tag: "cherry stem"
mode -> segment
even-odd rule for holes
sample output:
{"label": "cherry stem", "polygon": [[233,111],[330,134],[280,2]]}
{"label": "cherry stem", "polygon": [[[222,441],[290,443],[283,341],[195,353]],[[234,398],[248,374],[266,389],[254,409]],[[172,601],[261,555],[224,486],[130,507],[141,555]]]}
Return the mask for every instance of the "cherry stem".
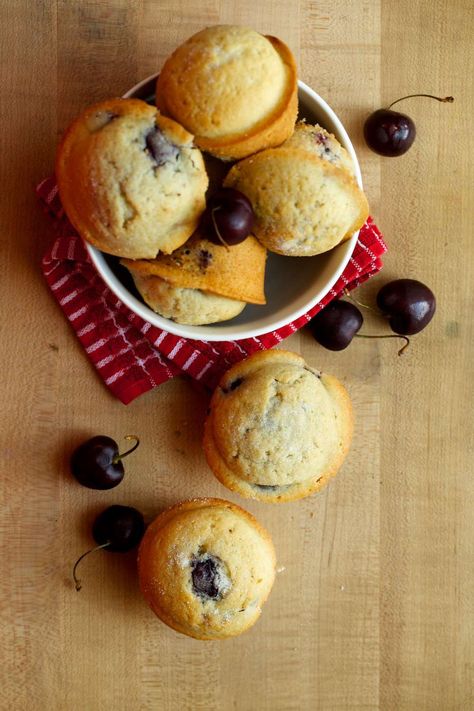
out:
{"label": "cherry stem", "polygon": [[402,355],[405,350],[408,346],[410,342],[408,337],[404,335],[393,334],[385,335],[373,335],[363,334],[357,333],[355,337],[371,339],[386,338],[400,338],[405,340],[405,344],[402,347],[398,352],[398,356]]}
{"label": "cherry stem", "polygon": [[454,101],[454,97],[452,96],[443,97],[443,98],[428,94],[411,94],[413,95],[408,95],[401,98],[391,103],[388,107],[388,110],[397,103],[406,99],[418,97],[422,97],[431,98],[444,103],[451,103]]}
{"label": "cherry stem", "polygon": [[359,306],[367,309],[373,311],[373,312],[383,316],[384,314],[380,311],[371,306],[368,305],[363,303],[358,300],[352,295],[348,289],[344,289],[344,294],[353,302]]}
{"label": "cherry stem", "polygon": [[82,587],[80,580],[76,577],[76,571],[79,564],[86,556],[100,549],[102,549],[110,545],[110,540],[105,543],[97,546],[89,550],[80,556],[76,562],[73,569],[73,578],[75,585],[76,591],[80,591]]}
{"label": "cherry stem", "polygon": [[112,461],[114,464],[116,463],[136,450],[140,443],[140,441],[138,437],[134,435],[128,435],[124,437],[124,439],[129,440],[133,439],[136,440],[135,443],[132,448],[121,454],[118,454],[114,456]]}
{"label": "cherry stem", "polygon": [[227,250],[231,249],[220,233],[217,224],[214,214],[217,210],[222,209],[218,206],[211,210],[211,217],[214,229],[221,243],[225,246]]}

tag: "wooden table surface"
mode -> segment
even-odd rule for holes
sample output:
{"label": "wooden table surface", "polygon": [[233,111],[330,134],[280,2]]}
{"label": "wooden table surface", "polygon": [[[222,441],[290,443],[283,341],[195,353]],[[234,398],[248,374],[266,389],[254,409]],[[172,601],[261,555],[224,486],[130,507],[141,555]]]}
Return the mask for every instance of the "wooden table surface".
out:
{"label": "wooden table surface", "polygon": [[[467,711],[474,709],[473,320],[473,102],[472,3],[468,0],[253,1],[221,2],[98,0],[6,0],[1,5],[1,188],[3,397],[1,459],[1,708],[15,711],[178,710],[322,710]],[[140,79],[158,70],[170,51],[193,32],[214,23],[244,24],[287,41],[298,59],[300,77],[327,99],[345,123],[359,156],[371,210],[389,245],[383,273],[359,290],[361,298],[370,302],[383,282],[396,277],[416,277],[431,286],[438,297],[438,312],[427,330],[414,338],[406,355],[398,359],[394,341],[356,341],[343,353],[325,351],[303,332],[284,345],[303,354],[310,364],[341,377],[353,397],[356,419],[355,439],[344,469],[322,493],[300,502],[274,507],[239,499],[219,485],[207,469],[200,443],[206,399],[179,378],[123,407],[102,385],[45,285],[38,263],[52,238],[51,223],[39,208],[32,188],[52,170],[57,140],[70,120],[89,103],[123,92]],[[241,638],[207,644],[174,633],[155,618],[138,595],[134,556],[96,554],[82,566],[83,590],[76,594],[71,583],[71,564],[90,544],[90,523],[100,510],[115,502],[134,504],[150,517],[178,499],[207,495],[226,497],[246,507],[268,527],[274,538],[281,571],[258,624]],[[114,491],[96,492],[79,487],[68,472],[68,452],[84,438],[101,432],[119,439],[130,431],[140,434],[143,444],[128,463],[126,481]],[[364,146],[361,127],[368,112],[416,90],[456,96],[452,106],[415,98],[402,108],[416,120],[419,134],[413,147],[403,158],[382,160]],[[365,329],[375,333],[378,324],[368,316]]]}

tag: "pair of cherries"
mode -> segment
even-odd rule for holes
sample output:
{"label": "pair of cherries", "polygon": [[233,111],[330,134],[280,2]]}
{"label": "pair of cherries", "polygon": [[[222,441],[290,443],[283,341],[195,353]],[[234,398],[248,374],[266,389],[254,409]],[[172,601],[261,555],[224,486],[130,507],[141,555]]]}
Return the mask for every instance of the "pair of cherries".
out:
{"label": "pair of cherries", "polygon": [[[79,483],[88,488],[103,490],[114,488],[122,481],[125,473],[122,460],[138,448],[139,444],[139,438],[133,435],[127,435],[125,439],[135,440],[134,445],[124,453],[120,453],[117,442],[108,436],[96,436],[82,443],[72,454],[70,464],[72,473]],[[97,545],[85,553],[76,561],[73,571],[73,577],[77,591],[81,589],[81,585],[76,575],[76,571],[79,564],[86,555],[97,550],[102,549],[111,552],[119,552],[123,553],[131,550],[139,544],[145,531],[145,524],[143,516],[138,510],[132,507],[120,505],[112,505],[99,514],[95,520],[92,529],[92,535]]]}
{"label": "pair of cherries", "polygon": [[[400,355],[408,344],[409,340],[406,336],[418,333],[426,327],[433,317],[436,309],[436,300],[432,291],[420,281],[409,279],[398,279],[385,284],[377,294],[377,305],[382,316],[386,317],[393,332],[406,339],[406,345],[399,351]],[[338,300],[332,302],[317,314],[310,322],[309,326],[315,339],[327,349],[336,351],[345,349],[357,334],[363,323],[363,316],[359,309],[352,303],[346,301]],[[367,338],[392,337],[396,336],[371,336],[363,334],[358,335]]]}

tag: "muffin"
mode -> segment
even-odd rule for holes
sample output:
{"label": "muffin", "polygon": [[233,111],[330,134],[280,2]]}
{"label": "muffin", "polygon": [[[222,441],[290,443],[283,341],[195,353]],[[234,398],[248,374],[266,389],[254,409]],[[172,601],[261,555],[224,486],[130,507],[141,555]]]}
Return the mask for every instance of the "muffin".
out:
{"label": "muffin", "polygon": [[212,294],[198,289],[177,287],[157,276],[141,274],[133,269],[133,264],[130,270],[136,287],[146,304],[154,311],[160,315],[177,323],[185,325],[200,325],[216,323],[232,319],[239,315],[246,306],[246,302]]}
{"label": "muffin", "polygon": [[234,165],[224,181],[224,186],[240,190],[249,198],[255,213],[254,235],[271,251],[293,257],[307,257],[326,252],[350,236],[363,225],[368,215],[368,205],[364,194],[351,174],[305,149],[282,146],[261,152]]}
{"label": "muffin", "polygon": [[302,147],[283,146],[273,149],[268,149],[235,164],[225,178],[224,185],[242,191],[251,201],[255,215],[254,234],[270,251],[289,256],[311,256],[328,251],[350,236],[363,225],[368,215],[368,205],[365,196],[350,173]]}
{"label": "muffin", "polygon": [[154,258],[158,252],[170,253],[184,243],[194,231],[205,206],[205,197],[208,181],[201,152],[193,144],[193,136],[176,122],[160,115],[156,108],[136,99],[111,99],[88,108],[68,129],[58,149],[56,171],[61,200],[68,218],[83,238],[104,252],[128,258]]}
{"label": "muffin", "polygon": [[175,119],[195,135],[196,144],[203,150],[223,160],[236,160],[266,148],[279,145],[292,134],[297,114],[297,81],[295,60],[287,46],[277,38],[264,36],[246,27],[223,25],[210,27],[192,36],[167,59],[157,80],[156,97],[157,106],[165,114]]}
{"label": "muffin", "polygon": [[353,162],[349,154],[334,136],[318,124],[312,125],[300,120],[296,125],[294,132],[290,138],[286,140],[282,147],[291,148],[299,148],[307,151],[316,156],[329,162],[337,167],[345,170],[352,175],[354,175],[354,167]]}
{"label": "muffin", "polygon": [[210,410],[205,424],[204,451],[210,468],[223,485],[245,497],[272,503],[284,502],[303,498],[321,489],[339,469],[347,453],[352,436],[352,406],[346,390],[337,379],[309,368],[301,356],[281,349],[257,353],[230,368],[222,378],[211,399]]}
{"label": "muffin", "polygon": [[242,242],[229,248],[214,244],[205,237],[205,233],[200,229],[180,248],[171,255],[159,255],[155,260],[121,260],[130,272],[137,288],[145,302],[157,313],[178,323],[190,325],[199,325],[228,320],[238,315],[248,303],[265,304],[264,285],[266,250],[251,234]]}
{"label": "muffin", "polygon": [[248,512],[225,500],[207,498],[181,502],[159,515],[147,529],[139,549],[138,568],[140,587],[145,599],[158,617],[171,628],[188,636],[203,640],[220,639],[239,635],[253,625],[260,615],[262,606],[271,591],[275,575],[275,551],[269,534]]}

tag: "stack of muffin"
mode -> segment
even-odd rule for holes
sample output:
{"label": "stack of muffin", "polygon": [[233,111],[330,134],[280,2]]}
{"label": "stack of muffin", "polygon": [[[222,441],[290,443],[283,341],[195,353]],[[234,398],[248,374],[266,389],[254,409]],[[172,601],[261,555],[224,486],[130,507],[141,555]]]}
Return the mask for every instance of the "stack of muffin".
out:
{"label": "stack of muffin", "polygon": [[[238,315],[248,303],[265,304],[264,285],[266,249],[288,256],[310,256],[330,250],[361,227],[368,214],[367,202],[354,177],[351,158],[333,136],[320,127],[297,123],[297,80],[295,60],[285,43],[243,27],[213,26],[192,36],[167,59],[156,82],[156,108],[136,99],[112,99],[88,108],[68,129],[58,150],[56,169],[60,195],[67,216],[83,238],[102,251],[122,258],[145,302],[160,315],[180,323],[197,325],[224,321]],[[226,161],[229,168],[223,186],[236,189],[249,198],[255,217],[252,233],[242,243],[228,248],[210,240],[202,216],[215,185],[209,185],[210,160]]]}

